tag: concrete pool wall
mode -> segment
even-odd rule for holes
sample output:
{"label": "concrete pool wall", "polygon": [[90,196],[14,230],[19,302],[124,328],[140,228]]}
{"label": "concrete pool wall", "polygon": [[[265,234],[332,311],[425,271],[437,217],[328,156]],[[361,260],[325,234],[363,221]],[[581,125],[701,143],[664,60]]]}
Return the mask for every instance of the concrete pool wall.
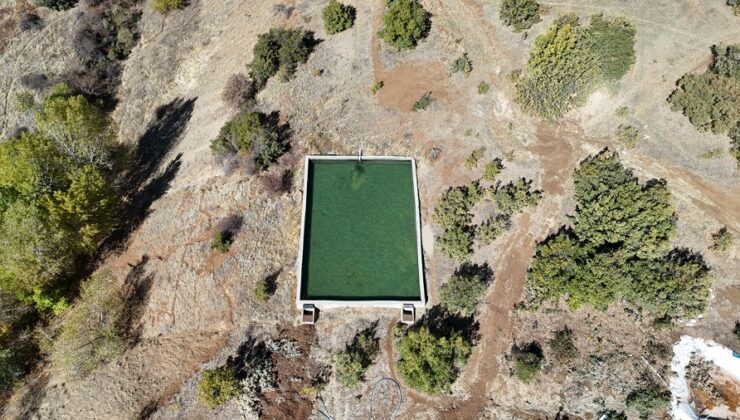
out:
{"label": "concrete pool wall", "polygon": [[[365,307],[400,308],[405,304],[411,304],[418,308],[424,307],[426,303],[426,293],[424,277],[418,185],[415,159],[410,157],[390,156],[347,156],[325,155],[307,155],[304,162],[303,202],[302,206],[301,227],[298,258],[296,270],[297,278],[296,301],[297,308],[301,308],[305,305],[313,305],[321,309],[345,307]],[[306,237],[308,203],[311,198],[309,194],[309,183],[311,163],[323,161],[374,162],[408,162],[411,169],[411,177],[413,188],[413,209],[415,224],[416,262],[418,269],[418,286],[419,290],[418,297],[413,299],[386,297],[379,299],[366,299],[336,298],[326,299],[308,297],[304,288],[308,279],[304,279],[304,260],[306,250],[304,246],[309,238]]]}

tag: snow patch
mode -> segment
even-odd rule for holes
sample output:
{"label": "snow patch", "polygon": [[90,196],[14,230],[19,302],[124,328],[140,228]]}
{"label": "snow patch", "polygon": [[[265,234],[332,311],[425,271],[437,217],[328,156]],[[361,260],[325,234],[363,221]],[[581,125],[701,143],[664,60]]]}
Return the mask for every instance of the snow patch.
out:
{"label": "snow patch", "polygon": [[740,359],[733,356],[733,351],[712,341],[688,336],[683,336],[673,347],[673,357],[671,365],[671,369],[674,374],[670,382],[672,397],[671,407],[674,419],[683,420],[694,420],[699,419],[688,404],[690,395],[688,383],[686,379],[686,369],[691,360],[692,354],[696,353],[715,365],[731,377],[740,382]]}

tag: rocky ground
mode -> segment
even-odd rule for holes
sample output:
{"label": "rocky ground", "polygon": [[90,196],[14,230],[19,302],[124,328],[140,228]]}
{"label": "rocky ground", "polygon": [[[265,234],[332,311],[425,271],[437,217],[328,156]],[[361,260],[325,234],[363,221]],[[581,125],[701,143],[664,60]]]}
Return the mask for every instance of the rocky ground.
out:
{"label": "rocky ground", "polygon": [[[297,164],[293,191],[283,195],[266,194],[258,179],[239,170],[226,174],[213,162],[207,144],[233,112],[221,101],[220,92],[230,74],[244,71],[258,34],[278,25],[303,26],[323,40],[290,82],[271,80],[257,98],[261,111],[280,111],[281,120],[291,125],[294,162],[307,152],[411,155],[418,159],[427,282],[431,303],[437,301],[437,289],[456,267],[433,249],[432,205],[447,186],[468,182],[479,175],[460,165],[474,148],[486,146],[486,158],[506,157],[502,178],[529,177],[545,194],[539,206],[515,218],[512,230],[474,255],[474,262],[489,262],[496,275],[480,312],[480,341],[451,395],[431,399],[404,387],[400,410],[404,418],[537,418],[562,411],[574,418],[592,418],[604,407],[620,409],[634,382],[667,359],[658,355],[650,362],[647,341],[669,345],[681,334],[699,336],[733,346],[732,328],[740,301],[740,266],[737,245],[723,256],[709,252],[709,234],[724,225],[740,235],[740,186],[736,164],[731,158],[701,159],[703,153],[716,147],[727,148],[727,137],[698,133],[682,115],[672,112],[665,100],[682,73],[705,70],[713,43],[740,41],[740,21],[722,1],[614,0],[543,2],[548,12],[524,37],[503,26],[498,18],[499,1],[423,0],[434,23],[429,38],[411,52],[395,53],[377,40],[384,0],[346,1],[357,6],[357,19],[352,30],[328,37],[322,26],[320,1],[193,0],[186,9],[162,17],[144,5],[141,40],[126,64],[115,114],[121,140],[147,152],[155,171],[149,182],[151,199],[146,219],[136,228],[124,248],[102,262],[119,278],[124,291],[138,297],[135,320],[141,340],[120,359],[81,381],[64,383],[40,369],[4,409],[9,418],[165,418],[240,417],[235,401],[214,412],[197,403],[195,387],[200,370],[223,364],[250,337],[298,337],[305,348],[306,366],[320,371],[357,331],[376,321],[382,352],[363,385],[347,390],[332,380],[322,393],[324,406],[310,398],[295,398],[296,388],[279,388],[269,412],[275,417],[314,413],[323,406],[335,418],[361,418],[395,411],[398,399],[392,387],[382,381],[373,400],[372,387],[381,377],[397,378],[390,331],[400,314],[389,310],[341,310],[324,312],[315,328],[298,328],[294,300],[301,199],[301,164]],[[675,331],[653,330],[618,304],[605,313],[584,309],[572,313],[552,306],[528,313],[512,309],[522,298],[524,277],[536,243],[565,222],[573,208],[571,174],[578,160],[606,146],[619,149],[624,162],[640,176],[667,178],[679,214],[677,244],[703,252],[713,270],[715,281],[711,305],[702,319]],[[543,122],[519,112],[505,75],[522,66],[535,37],[561,13],[625,15],[637,24],[637,63],[618,86],[595,93],[587,105],[556,123]],[[69,35],[77,14],[44,12],[46,27],[38,32],[14,33],[0,60],[0,132],[9,133],[23,121],[10,104],[22,76],[31,72],[58,73],[74,64]],[[549,363],[533,382],[523,386],[512,375],[509,354],[513,342],[546,341],[563,325],[571,327],[582,358],[568,365]],[[219,255],[209,247],[217,225],[231,216],[241,227],[229,254]],[[622,121],[640,126],[642,137],[636,149],[622,150],[610,139]],[[256,281],[276,274],[278,291],[266,304],[255,301],[251,292]],[[471,75],[449,74],[448,64],[466,51],[474,64]],[[428,111],[413,113],[410,105],[429,90],[436,99]],[[302,381],[318,373],[286,366]],[[476,94],[481,79],[492,85],[487,95]],[[376,79],[385,85],[375,97],[368,91]],[[620,105],[631,109],[624,120],[614,115]],[[0,7],[15,7],[7,0]]]}

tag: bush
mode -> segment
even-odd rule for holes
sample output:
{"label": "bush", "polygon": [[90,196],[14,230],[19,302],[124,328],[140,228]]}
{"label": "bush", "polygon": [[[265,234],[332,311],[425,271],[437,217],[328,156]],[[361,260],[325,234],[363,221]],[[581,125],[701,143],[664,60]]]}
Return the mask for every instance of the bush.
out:
{"label": "bush", "polygon": [[466,168],[471,169],[475,168],[480,160],[483,156],[485,152],[485,147],[474,149],[466,160],[465,163]]}
{"label": "bush", "polygon": [[490,85],[484,81],[481,81],[478,86],[477,91],[478,89],[478,94],[483,95],[487,94],[490,88]]}
{"label": "bush", "polygon": [[240,387],[235,375],[234,371],[226,367],[220,367],[213,369],[207,369],[203,371],[201,378],[198,383],[198,393],[200,401],[212,409],[221,406],[229,400],[240,396]]}
{"label": "bush", "polygon": [[738,341],[740,341],[740,321],[736,321],[734,327],[733,332]]}
{"label": "bush", "polygon": [[497,185],[491,192],[492,198],[498,209],[502,213],[508,215],[512,215],[528,207],[535,207],[539,202],[542,195],[541,191],[531,189],[532,181],[521,178],[516,181],[501,185]]}
{"label": "bush", "polygon": [[[646,419],[654,416],[666,408],[670,400],[671,393],[656,382],[648,378],[643,384],[629,393],[626,399],[626,406],[638,412],[641,419]],[[651,373],[646,372],[645,377],[650,378]]]}
{"label": "bush", "polygon": [[484,246],[489,244],[495,240],[499,235],[508,230],[511,225],[510,216],[505,214],[502,214],[496,217],[491,217],[476,227],[475,234],[475,238]]}
{"label": "bush", "polygon": [[638,129],[630,125],[620,124],[617,129],[617,140],[628,148],[634,148],[637,144],[639,137],[639,133]]}
{"label": "bush", "polygon": [[627,117],[630,113],[630,111],[629,107],[625,106],[620,106],[620,107],[616,109],[615,113],[617,117],[623,118]]}
{"label": "bush", "polygon": [[436,99],[432,96],[431,92],[427,92],[420,97],[412,106],[412,110],[416,112],[419,111],[424,110]]}
{"label": "bush", "polygon": [[252,157],[258,169],[264,171],[282,155],[289,147],[281,140],[275,118],[269,118],[265,114],[258,112],[243,111],[226,123],[221,129],[218,137],[211,141],[210,147],[213,154],[217,157],[232,156],[237,154]]}
{"label": "bush", "polygon": [[727,5],[731,6],[735,15],[738,16],[740,16],[740,0],[727,0]]}
{"label": "bush", "polygon": [[23,10],[19,12],[19,21],[18,26],[21,31],[39,30],[43,28],[44,24],[43,20],[35,11],[27,10]]}
{"label": "bush", "polygon": [[738,162],[738,166],[740,166],[740,122],[734,129],[730,130],[729,135],[731,142],[730,153]]}
{"label": "bush", "polygon": [[250,77],[254,82],[258,90],[264,87],[270,77],[277,75],[284,81],[289,80],[295,72],[298,64],[305,63],[313,49],[315,42],[312,32],[300,29],[272,28],[268,32],[259,35],[253,51],[254,56],[252,61],[248,66]]}
{"label": "bush", "polygon": [[340,3],[336,0],[329,0],[328,5],[323,10],[323,16],[324,26],[328,34],[336,34],[352,27],[354,23],[356,12],[356,10],[353,6]]}
{"label": "bush", "polygon": [[228,231],[218,231],[215,235],[211,245],[211,249],[216,249],[222,253],[226,253],[229,251],[230,247],[233,242],[233,235]]}
{"label": "bush", "polygon": [[491,277],[491,273],[489,267],[478,267],[465,264],[440,288],[440,303],[450,311],[458,313],[465,316],[474,314],[479,300],[486,290]]}
{"label": "bush", "polygon": [[230,76],[221,94],[222,100],[229,106],[235,109],[241,109],[247,103],[254,98],[256,91],[254,83],[242,74],[235,74]]}
{"label": "bush", "polygon": [[602,79],[606,81],[617,81],[624,75],[635,62],[635,53],[634,46],[636,31],[635,27],[624,18],[618,17],[611,19],[604,19],[602,14],[591,16],[591,23],[588,30],[587,41],[590,50],[595,53],[600,64],[600,71]]}
{"label": "bush", "polygon": [[52,344],[50,358],[54,370],[68,378],[77,378],[85,376],[120,356],[124,349],[123,335],[125,326],[123,322],[124,310],[124,302],[119,292],[117,280],[110,273],[98,273],[82,284],[79,300],[67,313]]}
{"label": "bush", "polygon": [[122,70],[122,61],[127,58],[138,41],[140,35],[138,24],[141,17],[141,11],[138,0],[101,0],[82,9],[81,23],[75,35],[74,43],[77,54],[82,64],[80,68],[64,76],[70,85],[89,96],[100,97],[107,100],[112,100],[119,86]]}
{"label": "bush", "polygon": [[397,364],[400,374],[408,385],[427,394],[437,394],[448,391],[457,377],[460,365],[466,362],[471,350],[471,343],[464,338],[459,332],[453,331],[448,335],[439,337],[432,334],[426,325],[408,330],[398,343],[400,358]]}
{"label": "bush", "polygon": [[370,91],[372,95],[376,95],[378,92],[384,85],[383,81],[375,81],[371,87]]}
{"label": "bush", "polygon": [[388,6],[383,18],[383,27],[380,31],[379,34],[385,42],[399,50],[410,49],[415,47],[421,39],[426,38],[431,27],[430,14],[415,0],[393,0]]}
{"label": "bush", "polygon": [[716,232],[712,234],[712,239],[713,243],[710,249],[716,252],[724,252],[728,250],[732,245],[734,241],[734,238],[732,234],[725,225]]}
{"label": "bush", "polygon": [[0,348],[0,391],[4,392],[12,388],[15,383],[22,377],[25,372],[25,370],[14,351],[9,348]]}
{"label": "bush", "polygon": [[467,53],[463,53],[460,57],[454,60],[451,65],[450,68],[451,73],[463,72],[467,75],[473,70],[472,63],[468,57]]}
{"label": "bush", "polygon": [[27,112],[32,110],[35,105],[35,99],[32,93],[26,91],[17,93],[14,99],[14,106],[17,112]]}
{"label": "bush", "polygon": [[593,90],[603,82],[619,80],[634,62],[634,27],[622,18],[607,20],[599,15],[593,16],[589,27],[580,26],[576,15],[566,15],[560,17],[546,32],[538,37],[528,59],[526,72],[515,79],[516,100],[527,111],[552,119],[560,117],[575,107],[583,105]]}
{"label": "bush", "polygon": [[681,111],[699,131],[709,131],[715,134],[728,134],[731,140],[731,147],[730,152],[740,165],[740,44],[726,46],[722,45],[713,48],[714,61],[709,70],[702,74],[686,74],[677,83],[678,87],[668,98],[672,110]]}
{"label": "bush", "polygon": [[483,179],[487,181],[491,182],[495,181],[495,179],[499,174],[504,167],[501,158],[496,158],[487,163],[484,169]]}
{"label": "bush", "polygon": [[500,17],[505,24],[509,26],[513,26],[514,30],[518,32],[529,29],[533,25],[541,21],[539,9],[540,5],[534,0],[504,0],[501,4],[500,13]]}
{"label": "bush", "polygon": [[465,226],[445,230],[436,240],[436,244],[442,253],[448,257],[456,261],[465,261],[469,256],[472,250],[474,239],[473,233],[469,227]]}
{"label": "bush", "polygon": [[347,345],[345,350],[335,355],[335,371],[338,381],[345,386],[352,387],[361,381],[365,372],[373,362],[379,351],[379,343],[374,334],[374,328],[370,328],[357,333],[354,337],[351,343]]}
{"label": "bush", "polygon": [[33,0],[34,4],[39,7],[46,7],[55,10],[66,10],[71,8],[75,6],[78,2],[78,0]]}
{"label": "bush", "polygon": [[521,382],[528,383],[535,377],[540,370],[544,360],[544,356],[541,347],[537,342],[533,342],[523,347],[514,346],[512,350],[512,355],[514,359],[516,376]]}
{"label": "bush", "polygon": [[579,353],[573,342],[572,335],[572,331],[567,327],[564,328],[555,332],[554,337],[549,343],[550,350],[551,350],[555,359],[563,363],[570,361],[579,355]]}
{"label": "bush", "polygon": [[183,9],[187,4],[187,0],[152,0],[152,8],[156,11],[160,13],[168,13],[172,11]]}
{"label": "bush", "polygon": [[584,160],[575,171],[575,190],[576,212],[572,217],[574,230],[562,229],[538,245],[526,281],[531,303],[535,306],[544,301],[557,301],[562,295],[571,308],[587,305],[603,310],[619,296],[645,309],[658,318],[694,317],[703,310],[708,300],[711,277],[701,255],[682,249],[669,250],[670,240],[675,232],[676,218],[667,186],[663,180],[651,180],[641,186],[630,170],[624,168],[616,155],[605,151]]}

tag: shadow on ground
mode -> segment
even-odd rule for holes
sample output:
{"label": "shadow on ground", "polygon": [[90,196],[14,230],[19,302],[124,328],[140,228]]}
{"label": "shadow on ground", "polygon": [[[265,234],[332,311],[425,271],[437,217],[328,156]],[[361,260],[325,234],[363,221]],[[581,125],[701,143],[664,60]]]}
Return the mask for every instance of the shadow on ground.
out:
{"label": "shadow on ground", "polygon": [[194,110],[195,99],[176,99],[156,110],[154,118],[144,134],[138,141],[131,169],[121,183],[123,207],[120,218],[120,224],[102,247],[103,252],[121,251],[132,232],[136,230],[146,218],[153,203],[167,192],[181,165],[181,153],[167,163],[164,169],[160,171],[165,159],[180,141]]}

